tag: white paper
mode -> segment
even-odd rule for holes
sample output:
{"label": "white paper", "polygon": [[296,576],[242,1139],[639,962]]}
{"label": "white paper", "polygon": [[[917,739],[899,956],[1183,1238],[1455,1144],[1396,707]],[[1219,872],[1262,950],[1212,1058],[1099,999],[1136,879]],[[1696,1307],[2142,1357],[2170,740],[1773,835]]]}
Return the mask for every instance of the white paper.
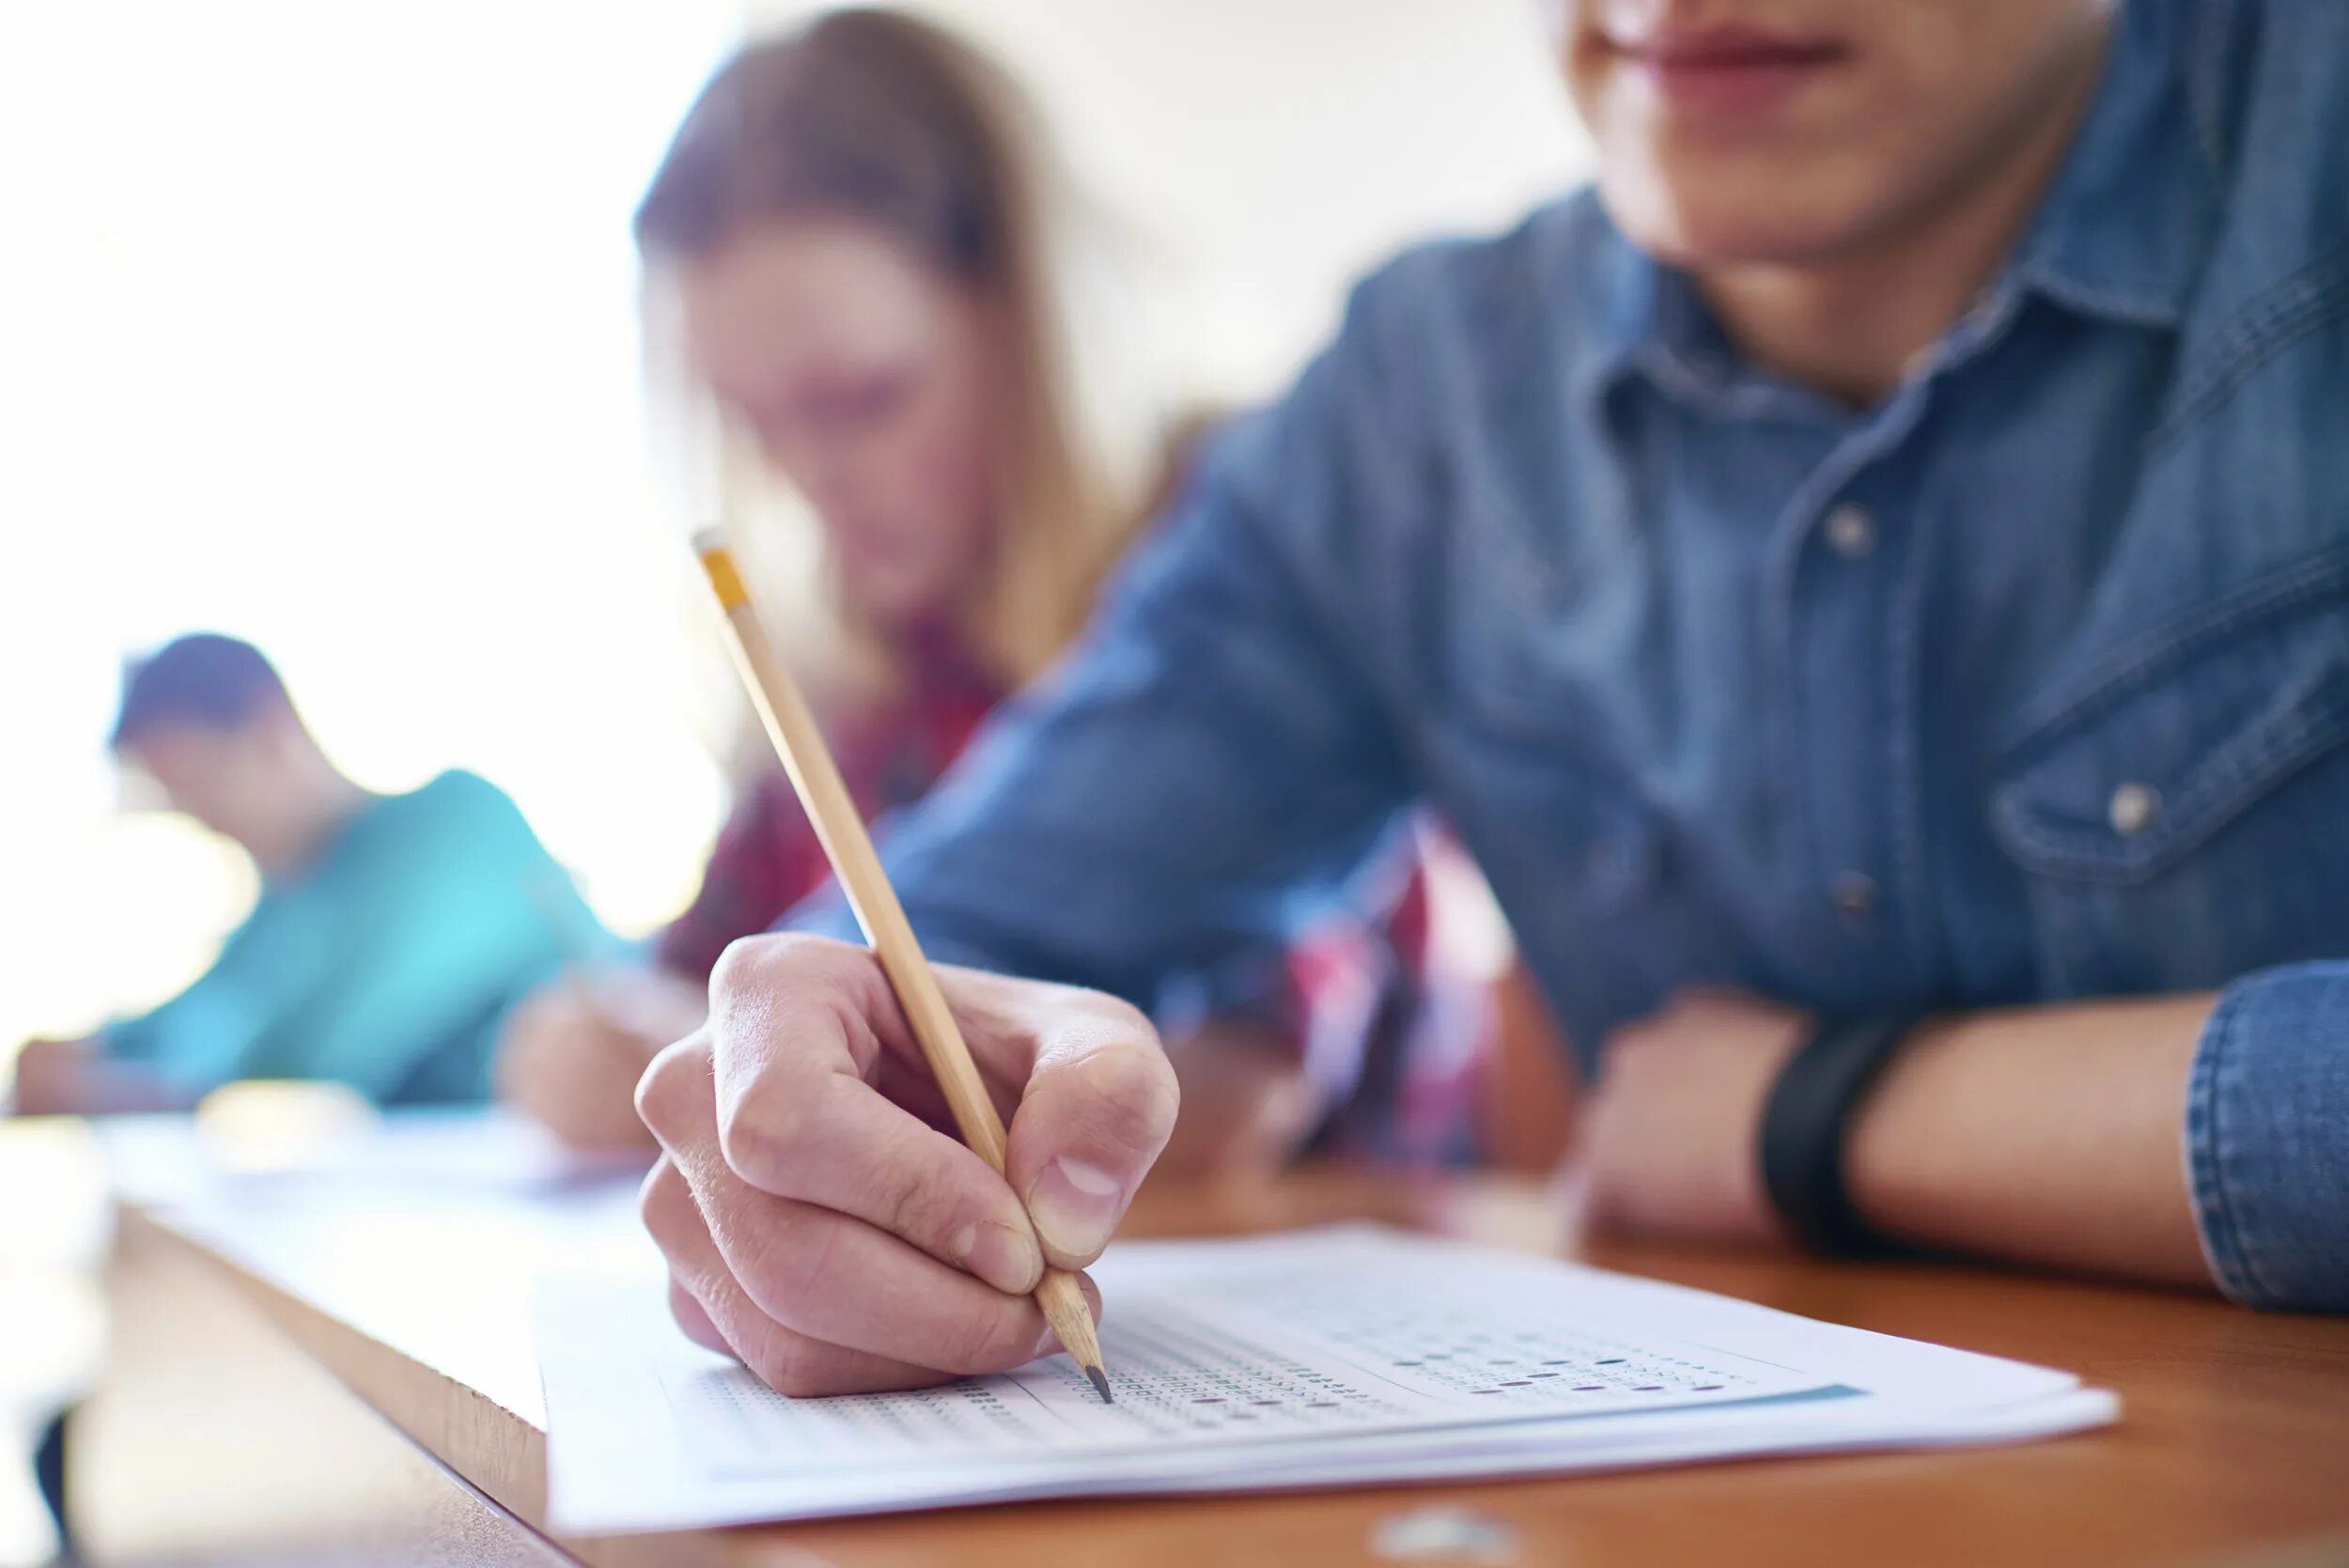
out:
{"label": "white paper", "polygon": [[1055,1495],[1237,1490],[1605,1467],[1781,1451],[2010,1439],[2109,1421],[2116,1403],[2061,1373],[1822,1324],[1706,1294],[1558,1263],[1364,1228],[1238,1241],[1124,1244],[1094,1271],[1108,1305],[1101,1339],[1117,1403],[1105,1406],[1064,1355],[1007,1374],[912,1393],[790,1401],[676,1333],[656,1280],[575,1278],[552,1281],[540,1294],[538,1338],[550,1430],[551,1514],[558,1529],[586,1532],[679,1528]]}

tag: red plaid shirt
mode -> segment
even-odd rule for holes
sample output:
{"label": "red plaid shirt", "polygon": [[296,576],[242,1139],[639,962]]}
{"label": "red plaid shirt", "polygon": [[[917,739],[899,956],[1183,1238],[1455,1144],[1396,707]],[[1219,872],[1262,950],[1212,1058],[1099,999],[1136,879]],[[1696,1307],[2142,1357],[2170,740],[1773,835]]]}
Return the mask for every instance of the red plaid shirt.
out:
{"label": "red plaid shirt", "polygon": [[[1219,988],[1216,1007],[1271,1023],[1297,1052],[1327,1108],[1311,1144],[1315,1151],[1420,1164],[1465,1162],[1477,1155],[1473,1105],[1493,1033],[1484,982],[1443,971],[1431,939],[1431,902],[1423,862],[1414,857],[1376,891],[1363,912],[1322,923],[1299,938],[1283,964],[1244,997]],[[657,940],[656,960],[679,974],[704,979],[731,940],[768,929],[831,877],[823,852],[784,774],[776,768],[750,784],[719,835],[694,902]],[[963,659],[932,656],[923,660],[905,698],[881,707],[833,716],[828,728],[845,781],[867,822],[918,800],[946,770],[1004,692]]]}

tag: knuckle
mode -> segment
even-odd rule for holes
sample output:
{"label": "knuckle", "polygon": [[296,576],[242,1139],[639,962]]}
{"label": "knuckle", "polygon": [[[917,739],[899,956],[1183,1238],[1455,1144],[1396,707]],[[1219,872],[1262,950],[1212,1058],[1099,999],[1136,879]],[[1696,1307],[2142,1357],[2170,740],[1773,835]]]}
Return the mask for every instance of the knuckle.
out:
{"label": "knuckle", "polygon": [[812,1125],[805,1096],[787,1084],[763,1077],[727,1098],[718,1109],[719,1148],[729,1169],[766,1190],[792,1196],[793,1156],[806,1144]]}
{"label": "knuckle", "polygon": [[713,1351],[733,1355],[732,1344],[717,1327],[714,1319],[683,1280],[673,1273],[668,1283],[667,1301],[673,1322],[688,1340]]}
{"label": "knuckle", "polygon": [[805,933],[785,932],[739,938],[723,950],[710,976],[711,1000],[738,996],[790,982],[817,983],[846,975],[864,960],[863,950],[840,941]]}
{"label": "knuckle", "polygon": [[697,1033],[660,1052],[644,1071],[635,1087],[634,1101],[639,1117],[656,1133],[666,1133],[682,1125],[680,1111],[691,1103],[691,1096],[711,1094],[710,1056],[707,1043]]}
{"label": "knuckle", "polygon": [[733,939],[722,951],[710,972],[708,986],[711,999],[732,995],[754,986],[762,970],[767,944],[776,939],[766,936],[751,936]]}
{"label": "knuckle", "polygon": [[674,1253],[688,1233],[685,1227],[695,1221],[691,1196],[682,1176],[665,1157],[658,1161],[641,1187],[637,1204],[640,1219],[646,1232],[664,1253]]}
{"label": "knuckle", "polygon": [[673,1323],[680,1329],[691,1335],[698,1327],[693,1315],[700,1311],[698,1302],[681,1279],[673,1272],[667,1284],[666,1296]]}
{"label": "knuckle", "polygon": [[1060,988],[1060,1001],[1074,1029],[1087,1038],[1101,1042],[1155,1041],[1156,1030],[1147,1016],[1132,1004],[1104,992],[1069,987]]}

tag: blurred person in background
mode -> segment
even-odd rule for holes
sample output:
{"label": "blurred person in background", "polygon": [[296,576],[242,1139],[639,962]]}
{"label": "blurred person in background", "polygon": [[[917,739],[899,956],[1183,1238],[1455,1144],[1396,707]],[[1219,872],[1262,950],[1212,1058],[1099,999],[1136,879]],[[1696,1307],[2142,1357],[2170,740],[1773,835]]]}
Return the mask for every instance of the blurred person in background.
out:
{"label": "blurred person in background", "polygon": [[409,795],[373,795],[334,768],[295,709],[276,671],[254,645],[230,637],[199,632],[171,642],[129,670],[111,742],[121,762],[154,784],[169,806],[241,846],[259,871],[260,894],[203,977],[150,1013],[112,1023],[86,1040],[29,1042],[18,1060],[13,1106],[20,1114],[122,1112],[188,1108],[207,1091],[236,1079],[337,1080],[383,1106],[481,1099],[495,1021],[516,999],[557,970],[568,954],[592,952],[607,939],[571,884],[507,797],[476,775],[450,770]]}
{"label": "blurred person in background", "polygon": [[[976,1056],[1011,1115],[1003,1174],[930,1128],[937,1105],[885,979],[832,902],[728,953],[713,982],[711,1023],[655,1060],[638,1099],[663,1149],[642,1196],[681,1327],[794,1395],[909,1386],[1023,1362],[1044,1327],[1027,1293],[1046,1267],[1091,1264],[1186,1108],[1141,1003],[1337,886],[1398,811],[1433,799],[1485,870],[1595,1087],[1579,1188],[1610,1224],[1653,1234],[1856,1255],[1911,1249],[2209,1291],[2263,1308],[2349,1311],[2349,8],[2291,0],[1576,0],[1544,8],[1600,178],[1503,235],[1415,249],[1359,287],[1337,337],[1280,403],[1219,438],[1068,664],[893,836],[884,858]],[[1013,1238],[980,1257],[957,1247],[974,1227]]]}
{"label": "blurred person in background", "polygon": [[[989,62],[937,26],[883,10],[847,10],[742,52],[715,74],[683,121],[634,219],[652,281],[676,290],[692,377],[805,504],[822,540],[825,600],[781,630],[804,645],[827,736],[868,820],[916,801],[946,772],[988,715],[1048,667],[1085,624],[1100,582],[1180,477],[1183,444],[1157,416],[1095,386],[1072,325],[1068,198],[1027,104]],[[1282,942],[1235,954],[1171,1006],[1173,1058],[1195,1110],[1169,1164],[1230,1169],[1275,1162],[1301,1143],[1415,1161],[1458,1158],[1473,1145],[1471,1079],[1487,1035],[1483,985],[1447,974],[1433,954],[1429,891],[1407,829],[1349,886],[1341,910]],[[703,1021],[708,974],[730,941],[762,931],[830,877],[823,853],[783,773],[768,759],[723,830],[692,908],[655,940],[647,966],[544,991],[512,1017],[496,1066],[502,1095],[576,1145],[650,1144],[631,1097],[652,1054]],[[1004,867],[1003,895],[1019,897],[1019,868]]]}

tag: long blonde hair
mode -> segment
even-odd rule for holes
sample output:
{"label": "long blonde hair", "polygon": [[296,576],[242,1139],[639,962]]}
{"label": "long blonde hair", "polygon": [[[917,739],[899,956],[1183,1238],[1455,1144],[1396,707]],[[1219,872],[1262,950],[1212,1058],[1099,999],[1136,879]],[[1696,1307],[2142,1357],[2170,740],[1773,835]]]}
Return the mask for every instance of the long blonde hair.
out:
{"label": "long blonde hair", "polygon": [[[831,11],[798,30],[744,47],[715,73],[684,117],[635,214],[634,232],[647,269],[649,347],[664,265],[705,256],[751,222],[801,213],[849,214],[870,223],[987,299],[1003,320],[1009,362],[991,378],[1004,397],[994,533],[983,580],[960,598],[958,631],[991,676],[1016,687],[1046,666],[1083,625],[1101,580],[1141,525],[1165,454],[1154,399],[1124,372],[1089,321],[1081,342],[1073,316],[1089,303],[1074,202],[1029,105],[989,60],[938,26],[885,9]],[[819,685],[889,686],[901,675],[888,644],[804,564],[786,576],[820,588],[814,615],[786,614],[779,628],[799,657],[815,659]],[[729,439],[719,506],[731,515],[764,509],[773,486],[739,439]]]}

